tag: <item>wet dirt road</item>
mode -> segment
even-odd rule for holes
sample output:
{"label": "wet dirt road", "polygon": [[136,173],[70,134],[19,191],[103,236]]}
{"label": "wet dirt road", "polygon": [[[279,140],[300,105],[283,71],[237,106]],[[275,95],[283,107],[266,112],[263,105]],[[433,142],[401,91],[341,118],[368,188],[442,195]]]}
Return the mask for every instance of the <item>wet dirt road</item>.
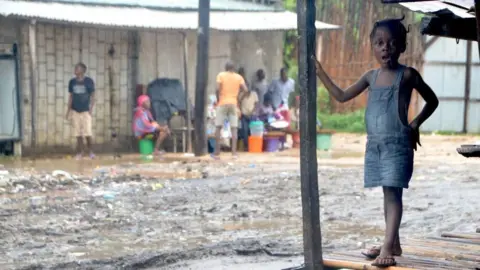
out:
{"label": "wet dirt road", "polygon": [[[302,240],[299,167],[298,152],[290,151],[285,153],[257,155],[243,155],[235,162],[225,153],[221,161],[176,157],[160,162],[139,162],[137,158],[128,157],[113,161],[106,157],[98,161],[52,161],[20,162],[0,161],[10,173],[0,183],[0,269],[277,269],[301,264]],[[471,137],[452,137],[424,136],[424,146],[416,155],[417,164],[410,188],[405,194],[405,213],[401,228],[402,237],[417,237],[437,235],[445,231],[473,232],[480,224],[480,215],[478,211],[480,188],[480,159],[466,159],[456,154],[455,149],[461,144],[476,141]],[[362,152],[364,136],[339,134],[334,137],[334,148],[331,154],[320,153],[318,170],[321,202],[322,234],[325,250],[359,248],[380,241],[383,231],[382,194],[380,189],[363,190]],[[69,172],[52,174],[53,169]]]}

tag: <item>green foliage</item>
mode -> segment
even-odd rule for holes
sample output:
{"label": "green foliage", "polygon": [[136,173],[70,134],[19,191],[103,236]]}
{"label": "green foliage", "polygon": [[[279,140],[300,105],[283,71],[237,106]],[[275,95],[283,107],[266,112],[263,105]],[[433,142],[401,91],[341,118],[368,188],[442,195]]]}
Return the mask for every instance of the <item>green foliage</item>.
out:
{"label": "green foliage", "polygon": [[296,9],[296,0],[284,0],[284,5],[285,9],[291,11],[295,11]]}
{"label": "green foliage", "polygon": [[327,115],[325,114],[330,114],[331,110],[331,107],[330,96],[327,89],[322,85],[317,88],[317,114],[322,114]]}
{"label": "green foliage", "polygon": [[365,133],[364,109],[353,112],[342,114],[337,113],[331,114],[331,107],[330,96],[328,92],[324,86],[319,86],[317,93],[317,117],[321,122],[323,128],[335,130],[338,132]]}
{"label": "green foliage", "polygon": [[417,23],[421,22],[422,18],[426,16],[425,14],[419,13],[415,13],[415,15],[414,19],[415,23]]}
{"label": "green foliage", "polygon": [[366,133],[365,127],[365,123],[364,118],[365,110],[361,109],[350,113],[342,114],[335,113],[333,114],[325,114],[317,111],[317,118],[322,122],[322,127],[326,129],[330,129],[334,130],[338,132],[361,133]]}

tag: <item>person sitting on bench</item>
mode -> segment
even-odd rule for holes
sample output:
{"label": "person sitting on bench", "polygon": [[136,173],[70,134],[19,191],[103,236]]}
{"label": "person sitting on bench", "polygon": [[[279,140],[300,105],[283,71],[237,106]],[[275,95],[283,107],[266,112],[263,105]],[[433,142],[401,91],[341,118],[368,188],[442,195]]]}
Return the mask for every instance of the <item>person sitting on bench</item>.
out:
{"label": "person sitting on bench", "polygon": [[160,150],[162,143],[165,139],[170,133],[170,131],[167,125],[160,126],[154,119],[150,111],[151,105],[150,98],[146,95],[140,95],[137,99],[137,106],[134,111],[133,124],[133,129],[135,137],[139,139],[142,139],[149,136],[152,136],[152,138],[156,138],[155,149],[155,155],[160,156],[166,151]]}

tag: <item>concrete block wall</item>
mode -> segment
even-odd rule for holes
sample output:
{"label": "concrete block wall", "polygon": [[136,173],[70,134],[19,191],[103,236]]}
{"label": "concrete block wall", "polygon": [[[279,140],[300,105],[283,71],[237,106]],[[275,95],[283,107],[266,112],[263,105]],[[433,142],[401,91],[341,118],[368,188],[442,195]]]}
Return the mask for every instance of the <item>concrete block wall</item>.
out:
{"label": "concrete block wall", "polygon": [[[95,144],[103,144],[110,141],[112,127],[122,137],[128,137],[131,133],[132,101],[130,80],[132,71],[128,62],[130,61],[128,32],[120,30],[100,29],[63,25],[46,24],[37,24],[37,69],[38,75],[36,104],[37,108],[37,148],[68,147],[73,147],[75,143],[70,122],[65,119],[68,97],[68,82],[73,76],[74,65],[78,62],[84,62],[87,67],[87,75],[94,80],[96,87],[95,98],[96,102],[93,113],[93,131]],[[21,48],[22,58],[21,73],[22,83],[24,136],[23,145],[28,148],[31,141],[31,106],[30,85],[30,65],[28,41],[28,25],[23,25],[22,30]],[[112,57],[108,52],[113,48],[114,52]]]}
{"label": "concrete block wall", "polygon": [[231,38],[232,57],[234,62],[245,68],[247,74],[247,78],[250,82],[254,77],[255,71],[261,68],[265,70],[267,82],[279,77],[279,72],[283,65],[283,44],[284,32],[280,31],[263,31],[261,32],[233,32]]}
{"label": "concrete block wall", "polygon": [[[183,62],[184,60],[184,42],[182,32],[170,30],[172,31],[141,31],[139,34],[140,38],[139,51],[139,83],[146,85],[155,79],[161,77],[176,78],[180,80],[185,87]],[[193,101],[195,86],[196,56],[196,33],[192,31],[186,31],[188,43],[188,67],[187,71],[188,75],[188,85],[191,100]]]}
{"label": "concrete block wall", "polygon": [[[268,80],[279,77],[279,71],[283,64],[283,39],[284,35],[283,31],[269,32],[228,32],[211,30],[209,45],[209,75],[207,88],[208,94],[215,94],[216,78],[218,73],[224,70],[225,64],[228,60],[232,60],[239,66],[245,67],[250,81],[256,70],[262,67],[266,72]],[[149,31],[140,33],[139,70],[139,83],[147,84],[157,77],[166,77],[177,78],[184,83],[183,58],[183,36],[181,32],[173,31]],[[187,31],[188,53],[188,84],[191,102],[194,102],[197,52],[197,36],[195,31]]]}

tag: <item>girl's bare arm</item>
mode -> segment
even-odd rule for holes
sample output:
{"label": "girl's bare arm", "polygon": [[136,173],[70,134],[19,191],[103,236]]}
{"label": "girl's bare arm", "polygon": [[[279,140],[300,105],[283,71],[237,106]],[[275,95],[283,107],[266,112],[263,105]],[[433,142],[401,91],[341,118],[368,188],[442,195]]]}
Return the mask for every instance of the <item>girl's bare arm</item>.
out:
{"label": "girl's bare arm", "polygon": [[330,78],[321,65],[316,59],[313,55],[312,58],[315,62],[316,68],[316,73],[318,77],[322,82],[330,94],[338,101],[343,103],[350,100],[354,98],[363,92],[369,85],[368,79],[371,75],[371,71],[366,72],[360,79],[348,88],[344,90],[338,87]]}
{"label": "girl's bare arm", "polygon": [[406,74],[409,78],[413,88],[416,89],[421,96],[425,101],[425,105],[422,110],[416,118],[412,121],[411,126],[414,128],[418,129],[419,126],[431,116],[438,106],[439,102],[437,97],[431,88],[426,84],[421,76],[418,71],[413,68],[408,68],[408,74]]}

